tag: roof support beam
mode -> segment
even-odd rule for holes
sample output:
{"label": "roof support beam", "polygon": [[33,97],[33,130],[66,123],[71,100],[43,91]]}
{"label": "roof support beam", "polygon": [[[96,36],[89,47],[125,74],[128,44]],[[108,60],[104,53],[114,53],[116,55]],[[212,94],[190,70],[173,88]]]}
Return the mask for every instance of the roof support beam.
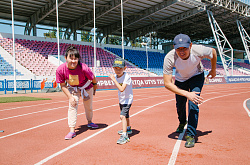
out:
{"label": "roof support beam", "polygon": [[[121,6],[120,0],[111,0],[113,1],[109,2],[109,6],[111,7],[99,7],[96,9],[97,13],[96,12],[96,17],[95,19],[101,18],[102,17],[111,11],[114,10],[120,6]],[[83,17],[84,19],[84,24],[82,24],[79,28],[86,26],[88,24],[92,23],[94,21],[93,16],[93,12],[91,12],[87,14]],[[124,3],[122,4],[124,4],[129,1],[131,0],[126,0],[122,2]]]}
{"label": "roof support beam", "polygon": [[230,11],[235,12],[237,13],[245,16],[250,17],[250,5],[248,5],[237,0],[202,0],[211,4],[214,4],[216,6],[220,6],[227,9],[232,10]]}
{"label": "roof support beam", "polygon": [[[174,4],[178,2],[178,0],[172,0],[168,1],[163,1],[163,2],[149,8],[144,10],[145,11],[139,12],[143,14],[139,15],[131,16],[129,18],[125,19],[124,20],[124,28],[125,28],[134,24],[138,22],[147,18],[151,18],[149,17],[152,16],[156,13],[161,11],[167,8],[169,8]],[[121,22],[116,22],[116,25],[113,25],[115,24],[102,28],[105,29],[109,29],[107,28],[112,28],[112,30],[112,32],[118,31],[121,30]],[[117,28],[113,28],[112,27],[116,27]]]}
{"label": "roof support beam", "polygon": [[[107,4],[107,5],[99,7],[96,9],[97,13],[96,11],[96,19],[100,18],[105,15],[111,11],[116,9],[121,5],[120,0],[112,0],[112,1]],[[88,13],[83,16],[79,19],[71,23],[70,24],[67,28],[71,28],[72,26],[73,24],[75,28],[75,30],[76,30],[81,28],[93,22],[94,21],[93,16],[94,18],[93,14],[94,15],[93,11],[92,11]],[[131,0],[125,0],[123,3],[123,4],[129,1]],[[110,7],[107,7],[108,6]]]}
{"label": "roof support beam", "polygon": [[[42,8],[41,8],[32,15],[30,17],[26,24],[26,27],[24,32],[25,34],[29,34],[29,36],[31,31],[33,28],[33,32],[35,27],[35,26],[50,14],[56,10],[56,1],[54,0],[50,0],[49,3]],[[68,1],[69,0],[58,0],[58,7],[59,7],[64,4],[64,3]],[[36,35],[36,32],[35,33]]]}
{"label": "roof support beam", "polygon": [[205,11],[205,9],[201,9],[195,8],[194,9],[184,12],[180,14],[175,15],[172,17],[168,18],[168,20],[164,22],[158,22],[155,26],[155,24],[138,29],[134,31],[128,33],[127,36],[128,36],[132,39],[133,39],[139,36],[142,36],[150,32],[156,31],[173,24],[183,20],[189,17],[196,15],[198,13]]}
{"label": "roof support beam", "polygon": [[[40,17],[38,19],[36,23],[36,24],[43,20],[43,19],[56,10],[56,5],[55,1],[51,2],[53,1],[50,1],[49,4],[44,7],[35,13],[36,14]],[[58,0],[58,8],[66,2],[69,0]]]}

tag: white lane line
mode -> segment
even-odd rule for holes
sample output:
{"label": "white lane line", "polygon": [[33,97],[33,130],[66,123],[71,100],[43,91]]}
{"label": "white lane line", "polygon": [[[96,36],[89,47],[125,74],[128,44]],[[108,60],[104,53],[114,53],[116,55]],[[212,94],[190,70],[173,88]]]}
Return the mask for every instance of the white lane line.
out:
{"label": "white lane line", "polygon": [[[36,128],[37,128],[50,124],[63,120],[68,119],[66,118],[62,118],[64,119],[60,119],[53,121],[43,124],[30,128],[24,130],[14,133],[4,136],[0,137],[0,139],[3,138],[18,134],[24,132],[35,129]],[[113,105],[101,108],[94,110],[92,111],[95,111],[107,108],[118,105],[116,104]],[[143,99],[138,99],[133,101],[138,101],[146,99],[144,97]],[[163,97],[161,96],[156,96],[152,97],[149,98],[159,97]],[[85,114],[83,113],[79,114],[77,115],[80,115]],[[167,96],[169,95],[164,95]],[[47,111],[49,110],[44,110]],[[81,105],[80,103],[79,105]]]}
{"label": "white lane line", "polygon": [[[184,130],[182,135],[182,133],[180,134],[178,139],[176,143],[172,152],[172,154],[169,161],[168,165],[174,165],[177,158],[177,157],[179,150],[182,139],[185,132]],[[236,95],[244,93],[250,93],[248,92],[239,92],[241,93],[237,92],[239,93],[235,93],[224,95],[211,98],[204,101],[203,102],[203,103],[199,105],[199,106],[203,104],[208,101],[219,98],[233,95]],[[187,126],[186,124],[185,129]]]}
{"label": "white lane line", "polygon": [[[1,139],[11,136],[25,132],[31,130],[41,127],[47,125],[58,122],[64,120],[68,119],[68,117],[64,118],[56,120],[46,123],[33,127],[20,131],[10,134],[3,136],[0,137],[0,139]],[[104,107],[94,110],[95,111],[96,111],[107,108],[115,106],[117,106],[117,104],[113,104],[115,105],[112,105]],[[76,115],[79,115],[77,116],[82,115],[86,113],[81,113]]]}
{"label": "white lane line", "polygon": [[246,105],[248,100],[250,100],[250,98],[246,99],[243,103],[243,106],[247,113],[250,118],[250,112],[247,106]]}
{"label": "white lane line", "polygon": [[[48,103],[38,104],[26,106],[17,107],[13,108],[0,110],[0,113],[2,111],[6,111],[18,109],[23,108],[28,108],[36,106],[41,106],[45,105],[58,103],[63,102],[67,102],[65,101],[57,101],[59,102],[54,102]],[[96,101],[92,101],[94,102],[97,102],[111,100],[116,99],[118,98],[111,98],[109,99],[104,99]]]}
{"label": "white lane line", "polygon": [[187,125],[185,125],[184,130],[182,133],[180,133],[178,138],[176,142],[170,158],[168,164],[169,165],[174,165],[178,154],[181,143],[184,135],[186,131]]}
{"label": "white lane line", "polygon": [[[68,107],[68,105],[66,106],[60,107],[48,109],[40,111],[32,112],[24,114],[13,116],[0,119],[0,121],[14,118],[21,117],[25,116],[39,113],[44,112],[55,110],[62,108],[64,108]],[[146,99],[156,98],[157,97],[168,96],[170,95],[163,95],[161,96],[157,96],[144,98],[135,100],[133,101],[138,101]],[[112,98],[110,99],[105,99],[97,101],[93,101],[93,102],[97,102],[109,100],[115,99],[117,98]],[[81,105],[84,103],[80,103],[77,105]]]}
{"label": "white lane line", "polygon": [[23,108],[28,108],[36,106],[41,106],[45,105],[58,103],[62,102],[66,102],[64,101],[59,101],[57,102],[45,103],[41,104],[37,104],[26,106],[17,107],[6,109],[0,110],[0,113],[2,111],[6,111],[18,109]]}
{"label": "white lane line", "polygon": [[[107,130],[120,123],[122,121],[117,121],[119,122],[114,123],[111,125],[91,135],[86,138],[82,139],[82,140],[75,143],[71,145],[70,146],[63,149],[58,152],[55,153],[46,158],[35,164],[36,165],[40,165],[61,154],[78,145],[90,139]],[[164,103],[175,100],[176,99],[170,99],[172,100],[168,100],[154,105],[137,112],[137,113],[134,114],[129,117],[132,117],[147,110]]]}
{"label": "white lane line", "polygon": [[50,111],[55,110],[62,108],[65,108],[69,106],[62,106],[64,107],[53,108],[40,111],[33,112],[19,115],[9,117],[0,119],[0,121],[14,118],[19,117],[25,116],[33,114],[37,114],[38,113]]}

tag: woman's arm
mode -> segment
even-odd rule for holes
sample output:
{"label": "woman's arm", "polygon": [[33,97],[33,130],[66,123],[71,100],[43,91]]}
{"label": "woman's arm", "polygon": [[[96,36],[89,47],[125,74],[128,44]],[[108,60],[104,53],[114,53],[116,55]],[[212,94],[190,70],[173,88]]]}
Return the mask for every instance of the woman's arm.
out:
{"label": "woman's arm", "polygon": [[61,88],[62,90],[68,98],[71,105],[74,107],[78,104],[77,103],[72,95],[69,91],[66,86],[66,83],[60,83]]}

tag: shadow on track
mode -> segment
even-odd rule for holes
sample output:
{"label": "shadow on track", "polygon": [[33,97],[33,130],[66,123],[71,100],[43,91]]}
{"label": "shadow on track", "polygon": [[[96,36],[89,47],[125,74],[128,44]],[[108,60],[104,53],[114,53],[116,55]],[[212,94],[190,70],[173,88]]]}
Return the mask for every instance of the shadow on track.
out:
{"label": "shadow on track", "polygon": [[[196,134],[195,139],[196,143],[200,143],[202,142],[198,142],[198,138],[201,136],[204,136],[210,134],[208,133],[212,133],[212,130],[208,131],[205,131],[203,132],[199,130],[197,130],[197,136]],[[174,132],[170,134],[169,133],[168,138],[174,139],[178,139],[179,135],[179,133]],[[185,136],[186,136],[186,131],[184,137],[183,135],[184,138],[181,140],[186,141]]]}
{"label": "shadow on track", "polygon": [[77,128],[75,129],[76,131],[76,135],[78,135],[87,131],[88,130],[96,130],[100,129],[105,128],[109,125],[105,124],[96,123],[99,127],[100,128],[95,128],[95,129],[87,127],[87,124],[83,125],[81,125]]}

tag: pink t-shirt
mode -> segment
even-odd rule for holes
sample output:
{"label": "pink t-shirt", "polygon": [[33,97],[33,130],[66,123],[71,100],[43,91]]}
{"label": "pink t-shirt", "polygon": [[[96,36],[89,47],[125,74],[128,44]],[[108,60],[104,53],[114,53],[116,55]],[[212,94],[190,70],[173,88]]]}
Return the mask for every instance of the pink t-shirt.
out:
{"label": "pink t-shirt", "polygon": [[[89,80],[93,80],[94,76],[93,72],[91,70],[86,64],[82,63],[81,62],[82,67],[79,65],[77,65],[76,69],[72,70],[67,68],[67,63],[64,63],[59,66],[56,71],[56,82],[59,83],[65,83],[65,81],[70,85],[73,87],[80,87],[84,86],[87,81]],[[85,89],[89,89],[93,87],[93,84],[91,84]]]}

